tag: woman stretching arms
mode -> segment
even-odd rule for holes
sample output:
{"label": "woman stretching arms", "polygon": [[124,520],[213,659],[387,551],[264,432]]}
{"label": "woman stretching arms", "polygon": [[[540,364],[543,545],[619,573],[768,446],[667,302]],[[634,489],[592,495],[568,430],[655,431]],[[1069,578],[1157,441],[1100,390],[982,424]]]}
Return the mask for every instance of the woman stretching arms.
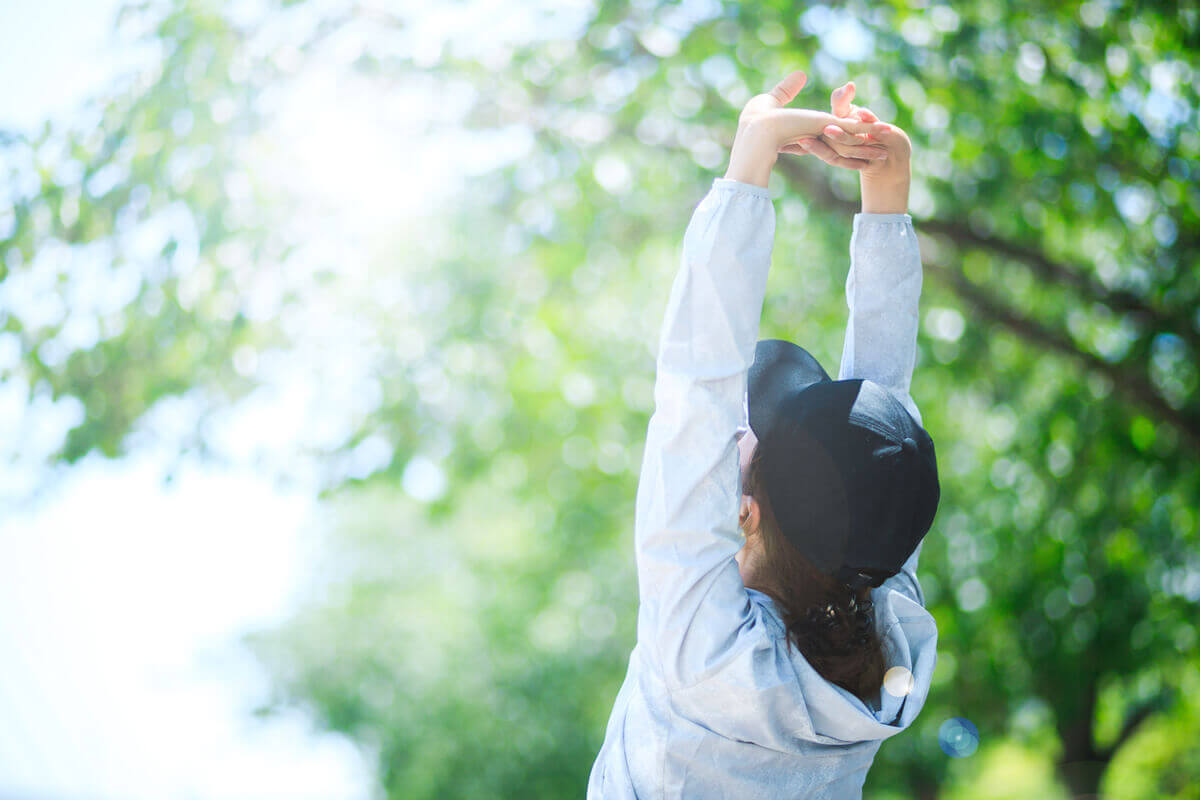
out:
{"label": "woman stretching arms", "polygon": [[[935,660],[936,629],[915,574],[922,539],[932,523],[940,495],[933,444],[910,395],[922,274],[918,246],[907,208],[910,143],[904,132],[851,105],[852,84],[834,92],[833,113],[786,108],[806,81],[795,71],[769,92],[750,99],[741,115],[728,169],[696,208],[684,236],[682,262],[670,293],[659,342],[655,395],[636,501],[635,544],[640,599],[635,646],[588,784],[588,800],[599,798],[857,798],[881,741],[907,728],[924,705]],[[832,380],[809,353],[789,341],[756,341],[774,236],[774,208],[766,188],[770,171],[780,153],[812,153],[830,164],[860,170],[864,213],[855,215],[846,288],[849,318],[838,381]]]}

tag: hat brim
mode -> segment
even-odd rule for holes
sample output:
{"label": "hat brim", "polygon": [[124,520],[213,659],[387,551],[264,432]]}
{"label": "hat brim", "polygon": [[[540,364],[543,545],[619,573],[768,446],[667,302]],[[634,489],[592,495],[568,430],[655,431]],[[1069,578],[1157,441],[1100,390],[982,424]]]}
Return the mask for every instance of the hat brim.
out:
{"label": "hat brim", "polygon": [[747,393],[748,424],[758,439],[764,438],[775,424],[775,415],[783,404],[783,400],[816,383],[832,381],[830,377],[815,358],[805,349],[789,341],[775,339],[759,341],[756,346],[755,359],[748,371]]}

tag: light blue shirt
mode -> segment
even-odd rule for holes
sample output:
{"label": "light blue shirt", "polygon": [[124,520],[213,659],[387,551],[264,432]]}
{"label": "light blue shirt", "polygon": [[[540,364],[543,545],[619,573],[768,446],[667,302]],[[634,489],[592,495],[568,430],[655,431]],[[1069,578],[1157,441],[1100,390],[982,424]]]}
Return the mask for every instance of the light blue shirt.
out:
{"label": "light blue shirt", "polygon": [[[911,692],[882,690],[867,703],[819,676],[797,650],[786,647],[786,631],[769,597],[744,586],[734,557],[744,542],[737,520],[741,491],[736,433],[745,423],[746,374],[754,356],[775,231],[775,210],[766,188],[718,177],[694,212],[684,235],[681,264],[670,292],[659,341],[654,412],[650,419],[636,500],[635,545],[640,600],[636,642],[586,789],[588,800],[638,798],[734,799],[857,798],[881,741],[907,728],[925,703],[936,658],[936,627],[915,574],[920,546],[898,574],[873,591],[876,619],[888,663],[912,672]],[[856,214],[845,293],[850,313],[838,379],[868,378],[891,390],[918,422],[922,420],[909,392],[915,357],[922,269],[912,218],[906,214]],[[794,338],[805,345],[802,328]]]}

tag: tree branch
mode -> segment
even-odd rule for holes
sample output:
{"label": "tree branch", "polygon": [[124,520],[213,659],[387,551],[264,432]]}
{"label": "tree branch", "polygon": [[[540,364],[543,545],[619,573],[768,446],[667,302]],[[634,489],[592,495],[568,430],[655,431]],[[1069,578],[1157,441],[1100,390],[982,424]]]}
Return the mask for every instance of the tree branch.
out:
{"label": "tree branch", "polygon": [[1168,689],[1136,707],[1133,711],[1125,720],[1120,731],[1113,743],[1100,752],[1106,760],[1111,759],[1127,740],[1132,737],[1144,722],[1154,714],[1167,708],[1173,699],[1172,694]]}
{"label": "tree branch", "polygon": [[1170,331],[1187,341],[1193,352],[1200,354],[1200,332],[1196,331],[1187,317],[1179,318],[1152,306],[1130,290],[1110,289],[1081,267],[1054,260],[1038,249],[1029,245],[1010,241],[997,236],[981,234],[959,223],[945,220],[930,219],[922,221],[924,231],[943,235],[961,247],[979,247],[1009,258],[1023,264],[1046,282],[1067,285],[1080,290],[1088,299],[1102,304],[1116,312],[1132,313],[1142,317],[1152,329]]}
{"label": "tree branch", "polygon": [[1112,382],[1115,388],[1131,400],[1153,412],[1185,434],[1194,448],[1200,450],[1200,419],[1193,413],[1172,407],[1143,374],[1121,364],[1110,362],[1094,354],[1081,349],[1066,335],[999,303],[982,288],[966,279],[962,274],[926,259],[924,267],[949,286],[982,316],[1004,326],[1026,340],[1040,347],[1060,352],[1082,362],[1087,367],[1105,374]]}

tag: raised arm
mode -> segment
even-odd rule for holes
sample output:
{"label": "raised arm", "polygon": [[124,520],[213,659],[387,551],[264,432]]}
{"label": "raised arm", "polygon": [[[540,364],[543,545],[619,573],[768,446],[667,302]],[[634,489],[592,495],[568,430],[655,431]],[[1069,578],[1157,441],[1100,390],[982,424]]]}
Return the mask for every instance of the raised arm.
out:
{"label": "raised arm", "polygon": [[638,640],[660,667],[668,686],[681,687],[696,681],[734,645],[750,608],[734,556],[744,543],[736,522],[739,495],[736,432],[742,420],[742,399],[754,350],[775,231],[775,211],[765,187],[719,177],[695,210],[684,237],[680,268],[673,282],[660,335],[654,396],[656,405],[648,427],[636,501],[635,542],[639,587]]}
{"label": "raised arm", "polygon": [[919,315],[919,301],[922,285],[922,268],[917,240],[911,217],[907,213],[885,214],[855,214],[850,245],[851,263],[846,282],[845,293],[849,313],[838,379],[867,378],[890,390],[920,425],[923,419],[911,395],[911,382],[915,362]]}

